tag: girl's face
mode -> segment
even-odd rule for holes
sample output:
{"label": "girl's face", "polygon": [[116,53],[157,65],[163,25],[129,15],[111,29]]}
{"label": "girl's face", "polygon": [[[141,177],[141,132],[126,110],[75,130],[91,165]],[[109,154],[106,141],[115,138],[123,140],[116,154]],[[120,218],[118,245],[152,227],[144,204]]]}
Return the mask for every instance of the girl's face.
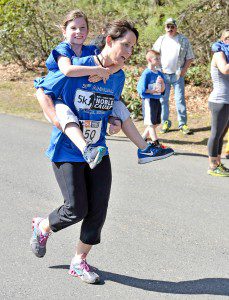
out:
{"label": "girl's face", "polygon": [[66,28],[67,29],[63,29],[63,34],[67,42],[68,42],[72,45],[82,45],[86,39],[87,37],[88,31],[87,24],[84,18],[82,17],[81,17],[69,22]]}
{"label": "girl's face", "polygon": [[110,48],[110,59],[112,60],[113,64],[122,64],[131,56],[133,49],[133,48],[137,41],[135,34],[131,31],[127,31],[123,36],[115,40],[110,39],[109,35],[107,38],[108,39],[107,42]]}

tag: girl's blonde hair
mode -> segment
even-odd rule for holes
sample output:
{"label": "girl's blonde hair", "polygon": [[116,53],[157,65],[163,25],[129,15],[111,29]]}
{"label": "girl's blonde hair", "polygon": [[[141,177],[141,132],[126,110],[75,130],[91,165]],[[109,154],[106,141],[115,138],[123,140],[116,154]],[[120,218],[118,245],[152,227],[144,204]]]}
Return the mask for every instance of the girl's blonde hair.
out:
{"label": "girl's blonde hair", "polygon": [[84,18],[85,22],[86,20],[87,28],[89,29],[88,19],[85,13],[78,9],[76,10],[70,11],[66,16],[62,23],[61,28],[65,30],[68,24],[72,21],[78,18]]}

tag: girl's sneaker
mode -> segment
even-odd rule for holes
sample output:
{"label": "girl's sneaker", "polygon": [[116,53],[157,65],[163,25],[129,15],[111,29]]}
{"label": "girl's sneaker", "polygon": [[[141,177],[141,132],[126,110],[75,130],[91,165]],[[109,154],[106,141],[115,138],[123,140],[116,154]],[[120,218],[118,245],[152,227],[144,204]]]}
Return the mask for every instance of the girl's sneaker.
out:
{"label": "girl's sneaker", "polygon": [[99,275],[92,271],[92,267],[87,264],[86,259],[81,259],[83,260],[79,263],[74,261],[74,258],[73,258],[70,265],[69,274],[76,277],[79,277],[83,282],[91,284],[95,284],[100,282],[100,280]]}
{"label": "girl's sneaker", "polygon": [[43,235],[39,227],[40,222],[44,219],[43,218],[37,217],[32,220],[32,227],[33,233],[30,241],[30,245],[33,253],[39,258],[43,258],[46,253],[46,246],[47,240],[50,235],[50,233],[44,234]]}
{"label": "girl's sneaker", "polygon": [[86,161],[89,165],[91,169],[94,169],[102,160],[102,159],[106,152],[106,148],[102,146],[93,147],[91,146],[86,146],[83,152],[83,156]]}

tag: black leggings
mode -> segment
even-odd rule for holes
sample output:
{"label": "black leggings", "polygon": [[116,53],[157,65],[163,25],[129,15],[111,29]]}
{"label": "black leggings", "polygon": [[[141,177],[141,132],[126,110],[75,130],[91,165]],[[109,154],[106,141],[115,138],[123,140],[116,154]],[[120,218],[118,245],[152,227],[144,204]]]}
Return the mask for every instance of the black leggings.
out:
{"label": "black leggings", "polygon": [[101,230],[105,221],[107,210],[110,193],[112,176],[111,175],[111,166],[109,156],[105,156],[100,164],[92,170],[90,169],[88,164],[84,162],[69,162],[53,163],[54,172],[64,198],[64,205],[53,211],[49,216],[50,227],[53,232],[56,232],[82,220],[80,239],[83,243],[91,245],[98,244],[100,241]]}
{"label": "black leggings", "polygon": [[227,132],[229,125],[229,104],[226,104],[209,102],[209,108],[211,112],[211,133],[210,137],[208,141],[208,153],[210,157],[216,157],[222,153],[223,141],[223,139]]}

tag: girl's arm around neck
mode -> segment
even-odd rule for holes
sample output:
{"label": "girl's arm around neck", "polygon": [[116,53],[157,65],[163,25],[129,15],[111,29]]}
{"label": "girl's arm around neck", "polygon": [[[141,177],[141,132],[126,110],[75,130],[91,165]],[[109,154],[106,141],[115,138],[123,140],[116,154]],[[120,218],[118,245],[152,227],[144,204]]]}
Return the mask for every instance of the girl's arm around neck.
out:
{"label": "girl's arm around neck", "polygon": [[106,81],[108,77],[109,79],[110,71],[108,68],[104,68],[100,66],[87,66],[73,65],[72,66],[71,61],[68,57],[62,56],[61,55],[58,59],[58,66],[60,70],[65,76],[70,77],[80,77],[93,75],[97,75],[101,77],[102,79],[106,79]]}

